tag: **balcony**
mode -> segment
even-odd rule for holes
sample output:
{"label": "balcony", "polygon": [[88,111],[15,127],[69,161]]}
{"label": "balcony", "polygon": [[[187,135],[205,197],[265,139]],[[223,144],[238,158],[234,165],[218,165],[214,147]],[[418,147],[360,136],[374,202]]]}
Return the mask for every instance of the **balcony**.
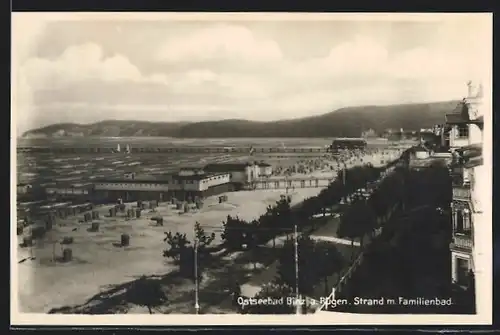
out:
{"label": "balcony", "polygon": [[453,199],[460,200],[469,201],[471,198],[471,192],[470,187],[466,186],[453,186]]}
{"label": "balcony", "polygon": [[472,235],[471,235],[469,231],[468,233],[457,233],[453,236],[452,243],[451,247],[463,250],[467,250],[468,251],[472,250],[474,244]]}

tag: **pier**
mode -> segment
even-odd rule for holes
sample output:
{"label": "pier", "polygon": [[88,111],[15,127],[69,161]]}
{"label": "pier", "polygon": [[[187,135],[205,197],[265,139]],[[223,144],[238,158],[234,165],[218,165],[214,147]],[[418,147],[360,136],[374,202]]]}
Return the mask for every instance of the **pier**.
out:
{"label": "pier", "polygon": [[[185,146],[183,147],[130,147],[130,154],[139,153],[154,153],[158,154],[173,153],[202,154],[227,153],[243,154],[252,152],[250,147],[194,147]],[[117,152],[116,147],[55,147],[41,146],[39,147],[17,147],[17,153],[44,153],[67,154],[108,154],[112,153],[121,154],[128,154],[125,150]],[[253,154],[326,154],[329,149],[318,147],[254,147],[252,150]]]}

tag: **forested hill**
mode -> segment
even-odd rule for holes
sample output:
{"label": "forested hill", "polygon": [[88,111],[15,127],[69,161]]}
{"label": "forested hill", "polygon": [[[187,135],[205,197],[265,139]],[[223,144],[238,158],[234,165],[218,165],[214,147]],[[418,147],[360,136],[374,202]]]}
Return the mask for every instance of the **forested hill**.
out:
{"label": "forested hill", "polygon": [[387,128],[395,129],[416,130],[422,128],[429,128],[444,121],[444,115],[452,111],[456,106],[458,101],[380,106],[363,106],[342,108],[329,113],[317,116],[295,119],[266,122],[259,122],[244,120],[230,120],[195,122],[157,122],[109,120],[91,124],[55,124],[25,132],[22,137],[84,136],[110,136],[119,137],[142,136],[156,136],[194,138],[223,138],[246,137],[359,137],[362,131],[371,128],[380,133]]}

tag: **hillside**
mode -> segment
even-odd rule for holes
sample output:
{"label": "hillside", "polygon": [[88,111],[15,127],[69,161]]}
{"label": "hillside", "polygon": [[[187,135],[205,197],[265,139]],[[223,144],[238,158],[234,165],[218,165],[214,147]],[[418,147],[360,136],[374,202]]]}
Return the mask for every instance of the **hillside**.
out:
{"label": "hillside", "polygon": [[317,116],[295,119],[266,122],[261,122],[242,120],[230,120],[195,122],[191,123],[183,122],[158,122],[109,120],[90,124],[55,124],[25,132],[22,137],[92,136],[113,136],[117,137],[140,136],[150,136],[188,138],[269,137],[358,137],[364,129],[372,128],[378,133],[388,128],[397,129],[416,130],[422,128],[427,128],[444,121],[444,115],[452,111],[459,101],[442,102],[381,106],[363,106],[342,108],[329,113]]}

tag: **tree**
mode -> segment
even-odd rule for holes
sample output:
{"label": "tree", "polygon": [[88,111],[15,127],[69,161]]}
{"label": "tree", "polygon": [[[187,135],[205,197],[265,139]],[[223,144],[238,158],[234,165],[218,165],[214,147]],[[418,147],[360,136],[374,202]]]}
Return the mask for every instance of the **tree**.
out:
{"label": "tree", "polygon": [[178,263],[180,259],[180,255],[182,250],[192,242],[187,240],[186,234],[181,234],[178,232],[174,235],[170,232],[165,232],[166,237],[164,238],[164,242],[168,243],[169,248],[163,251],[163,256],[169,258],[173,258],[174,262]]}
{"label": "tree", "polygon": [[133,284],[126,292],[126,300],[134,304],[147,307],[150,314],[153,314],[152,308],[158,307],[162,305],[168,301],[167,297],[159,280],[146,277],[147,276],[143,276],[136,280]]}
{"label": "tree", "polygon": [[221,237],[226,248],[232,250],[241,250],[242,246],[245,242],[244,239],[244,235],[249,228],[247,222],[236,217],[232,217],[228,215],[226,220],[223,224],[224,230]]}
{"label": "tree", "polygon": [[213,232],[209,235],[207,235],[199,222],[195,222],[195,238],[197,245],[198,249],[202,252],[214,241],[215,237],[215,233]]}
{"label": "tree", "polygon": [[295,307],[291,304],[288,303],[288,298],[294,296],[294,292],[292,288],[288,285],[283,283],[279,284],[277,283],[270,283],[265,285],[264,285],[254,298],[259,299],[265,299],[270,298],[274,301],[278,301],[282,303],[274,304],[258,304],[247,307],[247,312],[251,314],[291,314],[295,312]]}
{"label": "tree", "polygon": [[372,238],[374,233],[377,226],[377,217],[372,207],[368,205],[367,200],[361,200],[356,206],[355,210],[359,211],[359,215],[358,217],[360,228],[362,235],[360,239],[361,246],[363,247],[363,236],[367,234]]}
{"label": "tree", "polygon": [[[343,214],[340,219],[340,224],[337,230],[337,235],[341,238],[347,238],[351,240],[351,246],[354,250],[354,240],[357,238],[361,238],[363,234],[362,227],[359,221],[360,213],[356,211],[355,203],[354,205],[349,206]],[[354,252],[353,255],[354,258]]]}
{"label": "tree", "polygon": [[329,295],[331,291],[328,285],[328,277],[335,273],[339,273],[344,265],[345,261],[342,255],[333,243],[323,242],[317,242],[315,246],[315,263],[322,265],[316,267],[318,276],[324,280],[325,296]]}
{"label": "tree", "polygon": [[[299,277],[298,279],[299,291],[303,293],[312,293],[316,282],[318,280],[316,272],[316,262],[310,261],[315,259],[315,241],[308,236],[301,236],[298,240],[298,271]],[[286,284],[292,287],[296,287],[296,272],[295,249],[295,240],[287,240],[284,244],[281,250],[279,260],[277,282]]]}

